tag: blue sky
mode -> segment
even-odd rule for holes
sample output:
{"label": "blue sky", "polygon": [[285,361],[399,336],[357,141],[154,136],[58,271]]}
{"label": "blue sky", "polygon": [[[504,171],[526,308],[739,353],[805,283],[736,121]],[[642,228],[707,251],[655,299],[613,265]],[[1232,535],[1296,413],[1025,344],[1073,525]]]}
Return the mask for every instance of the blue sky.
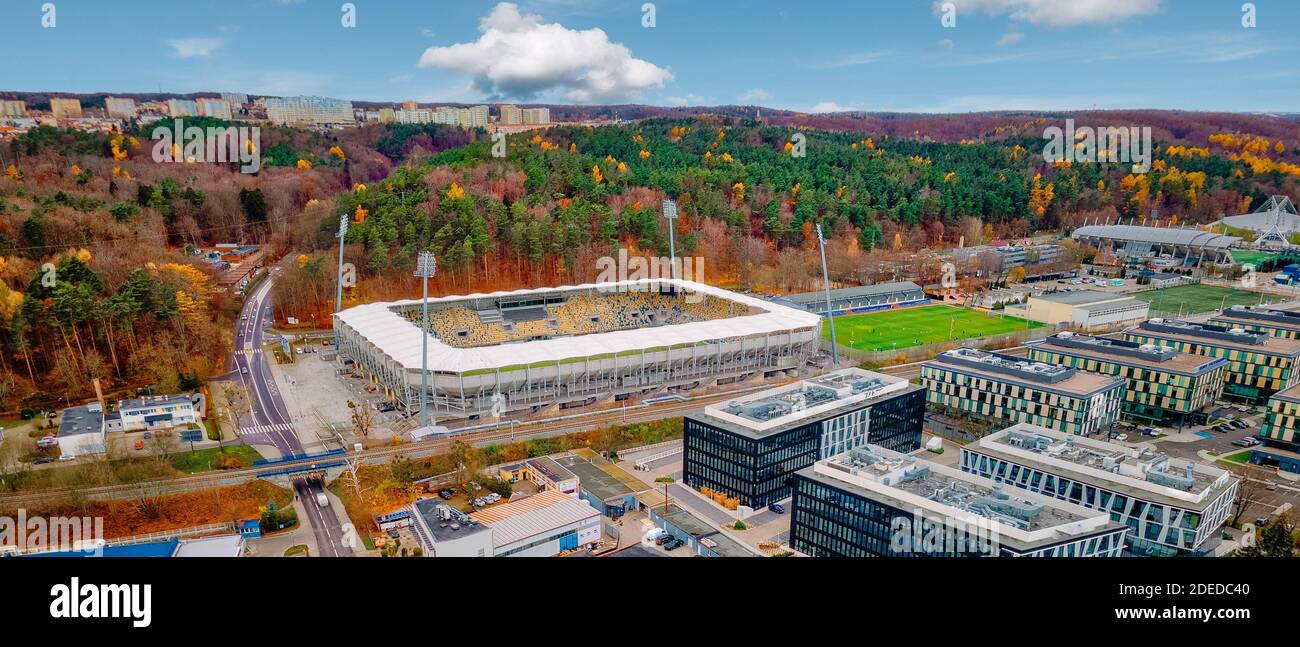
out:
{"label": "blue sky", "polygon": [[1243,28],[1240,0],[956,0],[956,28],[941,25],[942,3],[929,0],[655,0],[654,27],[643,27],[642,0],[518,0],[517,7],[472,0],[355,0],[356,28],[343,28],[339,0],[226,0],[152,1],[54,0],[56,27],[42,28],[42,0],[6,0],[0,4],[0,91],[145,92],[243,91],[260,94],[318,94],[355,100],[447,102],[498,100],[561,103],[643,102],[659,105],[758,104],[805,111],[843,109],[943,112],[1014,109],[1156,108],[1245,111],[1300,111],[1300,58],[1294,34],[1300,25],[1300,4],[1290,0],[1257,0],[1256,28]]}

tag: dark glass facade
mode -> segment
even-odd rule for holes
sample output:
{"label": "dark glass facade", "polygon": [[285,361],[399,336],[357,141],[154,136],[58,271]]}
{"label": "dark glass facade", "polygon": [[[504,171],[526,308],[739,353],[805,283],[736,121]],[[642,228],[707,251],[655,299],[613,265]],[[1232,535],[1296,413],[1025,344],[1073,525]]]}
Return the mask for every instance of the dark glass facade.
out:
{"label": "dark glass facade", "polygon": [[[920,447],[925,401],[925,389],[914,389],[891,398],[870,403],[859,409],[840,412],[762,437],[731,431],[709,422],[707,418],[684,417],[684,441],[683,480],[694,488],[708,487],[737,498],[743,506],[760,507],[791,496],[791,478],[795,472],[811,465],[826,452],[824,426],[826,421],[852,417],[865,410],[869,421],[869,442],[895,451],[910,452]],[[832,453],[845,450],[837,446]]]}

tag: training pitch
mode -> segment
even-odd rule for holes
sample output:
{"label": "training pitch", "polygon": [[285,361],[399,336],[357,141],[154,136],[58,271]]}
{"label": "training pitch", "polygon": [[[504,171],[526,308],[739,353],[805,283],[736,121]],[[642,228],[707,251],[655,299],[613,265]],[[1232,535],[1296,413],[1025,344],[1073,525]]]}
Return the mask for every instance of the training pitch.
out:
{"label": "training pitch", "polygon": [[[1263,293],[1261,302],[1261,293],[1230,288],[1199,284],[1192,284],[1156,290],[1134,293],[1134,297],[1149,303],[1152,315],[1175,316],[1209,312],[1234,305],[1248,305],[1267,304],[1285,300],[1284,297]],[[1260,276],[1256,279],[1261,282],[1272,280],[1270,276]]]}
{"label": "training pitch", "polygon": [[[1042,327],[1041,323],[976,310],[945,305],[931,305],[880,311],[861,314],[835,317],[836,340],[838,344],[864,351],[892,350],[939,342],[996,335],[1031,328]],[[829,327],[823,323],[823,337],[830,338]]]}

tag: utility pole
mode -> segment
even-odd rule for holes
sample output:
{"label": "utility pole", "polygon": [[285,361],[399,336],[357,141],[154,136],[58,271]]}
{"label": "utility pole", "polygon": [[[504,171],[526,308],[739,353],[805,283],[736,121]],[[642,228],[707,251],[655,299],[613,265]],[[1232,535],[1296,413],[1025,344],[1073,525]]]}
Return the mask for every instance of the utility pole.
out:
{"label": "utility pole", "polygon": [[335,312],[341,311],[342,296],[344,245],[349,223],[349,214],[345,213],[340,216],[340,221],[337,236],[339,240],[339,255],[337,275],[336,307]]}
{"label": "utility pole", "polygon": [[675,221],[677,217],[677,206],[674,200],[664,200],[662,204],[663,214],[668,223],[668,227],[670,236],[670,274],[672,279],[677,279],[677,264],[675,256]]}
{"label": "utility pole", "polygon": [[823,274],[826,306],[828,322],[830,331],[831,349],[833,364],[838,367],[838,362],[834,324],[834,319],[831,304],[829,279],[825,251],[825,243],[820,223],[816,227],[816,232],[819,244]]}
{"label": "utility pole", "polygon": [[428,391],[427,384],[428,377],[427,356],[428,324],[428,279],[436,275],[436,257],[432,251],[423,251],[419,253],[415,271],[415,276],[421,277],[423,286],[421,330],[422,328],[421,381],[420,404],[420,426],[423,428],[428,426],[427,395]]}

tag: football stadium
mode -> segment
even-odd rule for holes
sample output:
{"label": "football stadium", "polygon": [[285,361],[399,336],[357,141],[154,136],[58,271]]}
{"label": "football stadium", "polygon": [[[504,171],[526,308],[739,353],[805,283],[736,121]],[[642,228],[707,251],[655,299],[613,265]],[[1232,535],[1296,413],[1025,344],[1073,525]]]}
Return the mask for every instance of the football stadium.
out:
{"label": "football stadium", "polygon": [[[796,370],[818,350],[821,316],[686,280],[652,279],[430,298],[427,362],[430,411],[442,418],[492,414],[494,395],[500,393],[504,412],[583,406],[618,397],[661,391],[681,391]],[[419,410],[422,301],[418,299],[360,305],[333,315],[340,358],[380,388],[396,406],[412,412]]]}

